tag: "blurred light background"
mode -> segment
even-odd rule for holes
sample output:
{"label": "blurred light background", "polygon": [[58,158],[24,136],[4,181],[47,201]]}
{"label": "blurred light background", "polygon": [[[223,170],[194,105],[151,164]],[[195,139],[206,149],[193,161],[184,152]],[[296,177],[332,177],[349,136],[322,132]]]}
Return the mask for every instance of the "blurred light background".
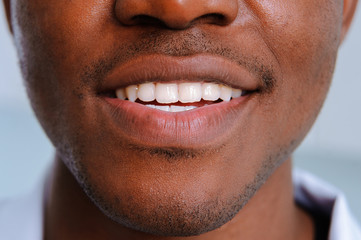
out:
{"label": "blurred light background", "polygon": [[[361,59],[361,8],[355,15],[355,21],[340,51],[333,83],[328,98],[320,115],[311,132],[296,152],[294,157],[296,166],[306,169],[312,172],[343,190],[348,198],[351,208],[357,218],[361,223]],[[0,131],[0,198],[12,197],[30,190],[39,180],[51,162],[53,155],[53,148],[37,122],[30,108],[20,74],[15,51],[5,20],[2,3],[0,6]]]}

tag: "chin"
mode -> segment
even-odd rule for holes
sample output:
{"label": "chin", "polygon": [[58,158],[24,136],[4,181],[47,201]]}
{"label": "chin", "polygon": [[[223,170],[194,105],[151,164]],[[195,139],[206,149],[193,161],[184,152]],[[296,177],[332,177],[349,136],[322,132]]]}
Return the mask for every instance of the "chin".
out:
{"label": "chin", "polygon": [[147,196],[141,196],[146,199],[144,203],[137,199],[132,201],[128,199],[133,197],[128,196],[123,199],[114,196],[115,201],[107,201],[100,197],[95,195],[90,191],[86,191],[91,199],[106,216],[123,226],[132,230],[158,236],[192,236],[199,235],[217,229],[232,219],[241,209],[250,197],[245,195],[236,196],[231,199],[219,199],[217,195],[212,199],[204,199],[203,202],[196,202],[191,198],[175,196],[164,196],[164,199],[160,201],[155,201]]}
{"label": "chin", "polygon": [[[199,181],[176,188],[171,184],[168,185],[163,183],[162,187],[157,188],[156,186],[150,187],[146,183],[143,185],[134,185],[130,182],[126,184],[128,187],[120,189],[108,182],[103,184],[97,179],[92,178],[85,169],[81,169],[82,175],[76,176],[82,188],[91,200],[106,217],[117,223],[121,226],[137,232],[160,236],[176,237],[185,236],[194,236],[203,234],[214,230],[224,225],[237,215],[262,185],[271,172],[265,172],[265,169],[261,169],[253,180],[243,184],[231,191],[220,193],[214,190],[214,185]],[[194,191],[194,189],[199,189],[199,191]]]}

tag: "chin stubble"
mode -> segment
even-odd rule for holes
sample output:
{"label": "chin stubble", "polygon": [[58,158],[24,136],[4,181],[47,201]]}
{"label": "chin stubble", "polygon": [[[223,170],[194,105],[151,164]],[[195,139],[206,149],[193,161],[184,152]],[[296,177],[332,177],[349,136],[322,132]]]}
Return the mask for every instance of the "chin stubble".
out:
{"label": "chin stubble", "polygon": [[[127,201],[128,196],[117,195],[110,199],[104,199],[101,189],[97,186],[93,185],[86,168],[80,161],[76,165],[77,170],[75,175],[82,188],[95,205],[108,217],[124,227],[145,233],[160,236],[193,236],[202,234],[217,229],[232,219],[241,210],[260,188],[273,172],[281,163],[270,158],[262,164],[252,181],[246,185],[231,197],[227,199],[222,199],[218,196],[214,196],[213,198],[206,201],[194,204],[191,199],[185,199],[170,197],[159,203],[156,208],[151,211],[143,211],[142,207]],[[152,152],[159,157],[172,155],[171,159],[168,158],[167,161],[178,159],[179,155],[174,153],[170,154],[169,149],[165,150],[155,149]],[[119,202],[128,202],[126,208],[122,209],[119,208]],[[190,153],[186,150],[186,157]]]}

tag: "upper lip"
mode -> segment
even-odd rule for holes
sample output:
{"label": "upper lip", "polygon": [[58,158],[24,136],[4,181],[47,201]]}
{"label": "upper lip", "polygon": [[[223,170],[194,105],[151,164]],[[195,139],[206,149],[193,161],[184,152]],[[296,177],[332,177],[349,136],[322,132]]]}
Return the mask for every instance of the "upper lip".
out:
{"label": "upper lip", "polygon": [[101,87],[101,91],[107,91],[147,82],[164,82],[185,81],[189,82],[196,81],[202,81],[213,82],[226,85],[231,87],[248,91],[254,91],[262,86],[261,80],[245,67],[223,57],[205,54],[177,57],[158,54],[135,57],[129,61],[118,66],[111,70],[102,83]]}

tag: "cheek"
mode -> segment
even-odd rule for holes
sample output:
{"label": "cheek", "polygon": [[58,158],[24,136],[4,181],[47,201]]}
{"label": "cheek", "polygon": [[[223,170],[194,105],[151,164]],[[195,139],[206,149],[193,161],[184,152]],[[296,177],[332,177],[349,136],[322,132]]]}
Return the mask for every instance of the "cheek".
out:
{"label": "cheek", "polygon": [[314,72],[319,69],[323,62],[335,54],[340,40],[340,36],[342,13],[342,1],[332,0],[328,0],[314,1],[310,0],[300,1],[278,1],[263,0],[259,1],[249,1],[255,13],[259,18],[260,31],[263,38],[276,57],[284,72],[284,74],[289,73],[308,74],[308,72]]}
{"label": "cheek", "polygon": [[101,51],[97,44],[97,40],[103,33],[99,30],[105,21],[105,16],[111,10],[110,1],[95,1],[91,2],[79,1],[56,1],[52,0],[46,1],[36,0],[30,1],[20,0],[15,2],[12,15],[14,16],[14,35],[20,59],[21,67],[31,104],[40,122],[54,143],[64,141],[59,139],[69,126],[63,123],[69,122],[65,117],[80,112],[84,103],[80,98],[92,86],[86,86],[81,80],[79,70],[88,65],[85,61],[90,57],[86,55],[97,54]]}
{"label": "cheek", "polygon": [[[25,53],[24,59],[29,70],[36,71],[40,67],[39,71],[46,67],[52,67],[53,74],[63,81],[73,81],[78,75],[78,70],[87,65],[86,60],[96,54],[101,55],[101,50],[99,40],[108,38],[106,32],[110,32],[109,30],[112,13],[111,1],[95,1],[91,2],[77,1],[58,1],[50,0],[45,2],[40,0],[28,1],[20,1],[16,2],[15,13],[16,22],[19,30],[15,32],[15,36],[18,40],[17,43],[21,49],[20,53]],[[37,64],[39,60],[43,65]],[[34,61],[36,57],[36,67]]]}
{"label": "cheek", "polygon": [[[261,29],[261,35],[277,60],[281,70],[280,77],[269,105],[265,105],[264,110],[275,114],[276,125],[281,131],[278,136],[294,136],[300,133],[304,135],[312,125],[324,101],[331,81],[340,39],[342,12],[342,1],[328,0],[314,1],[310,0],[300,1],[276,1],[263,0],[259,1],[248,1],[259,17]],[[282,135],[282,128],[285,133]]]}

